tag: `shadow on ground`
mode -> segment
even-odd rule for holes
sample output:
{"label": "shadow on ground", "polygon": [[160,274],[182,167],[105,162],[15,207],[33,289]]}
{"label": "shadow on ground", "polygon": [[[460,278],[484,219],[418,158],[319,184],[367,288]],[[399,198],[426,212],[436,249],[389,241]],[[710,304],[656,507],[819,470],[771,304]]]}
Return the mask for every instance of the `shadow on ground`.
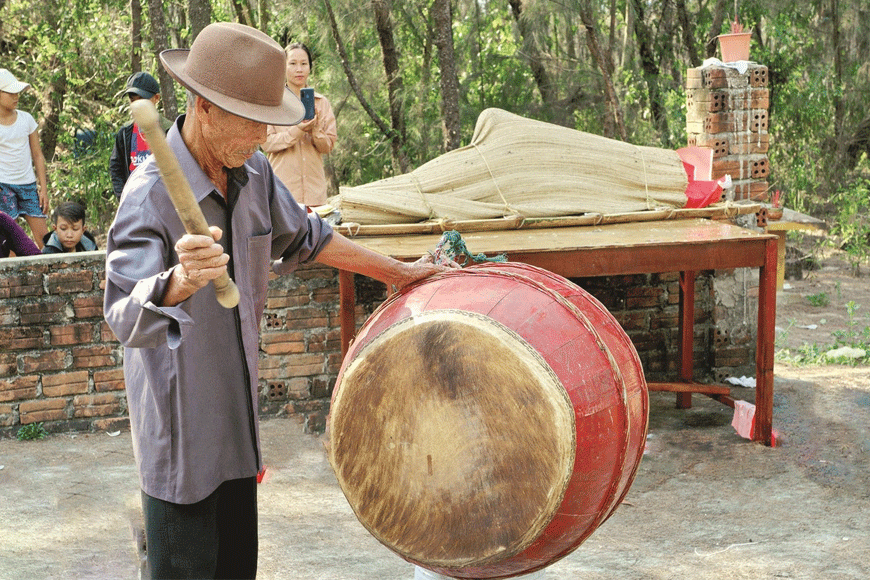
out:
{"label": "shadow on ground", "polygon": [[[730,426],[731,409],[698,395],[691,410],[675,410],[673,394],[653,393],[647,451],[625,503],[575,552],[548,568],[547,579],[684,579],[715,580],[775,578],[864,580],[870,576],[870,531],[866,516],[870,509],[870,459],[870,380],[866,369],[845,369],[854,376],[828,382],[822,369],[777,368],[774,423],[782,445],[770,449],[740,438]],[[41,441],[0,440],[0,579],[108,579],[137,577],[137,559],[130,522],[138,522],[138,490],[128,432],[114,437],[104,433],[53,436]],[[302,434],[300,425],[292,419],[273,419],[262,422],[263,449],[270,476],[259,488],[260,524],[260,574],[261,579],[356,580],[411,580],[414,568],[381,545],[359,524],[336,484],[320,438]],[[751,389],[735,389],[735,396],[752,400]]]}

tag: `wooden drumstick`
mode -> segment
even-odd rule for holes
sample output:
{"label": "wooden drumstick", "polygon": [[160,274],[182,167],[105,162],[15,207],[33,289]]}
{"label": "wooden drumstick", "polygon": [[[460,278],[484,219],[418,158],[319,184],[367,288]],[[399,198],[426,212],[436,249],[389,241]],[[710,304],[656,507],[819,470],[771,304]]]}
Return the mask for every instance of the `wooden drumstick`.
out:
{"label": "wooden drumstick", "polygon": [[[187,232],[193,234],[212,236],[209,227],[175,156],[171,150],[159,125],[159,116],[152,102],[147,99],[139,99],[131,103],[131,111],[134,119],[142,131],[154,157],[175,209]],[[213,280],[218,302],[226,308],[234,308],[238,303],[240,298],[238,288],[225,271],[221,276]]]}

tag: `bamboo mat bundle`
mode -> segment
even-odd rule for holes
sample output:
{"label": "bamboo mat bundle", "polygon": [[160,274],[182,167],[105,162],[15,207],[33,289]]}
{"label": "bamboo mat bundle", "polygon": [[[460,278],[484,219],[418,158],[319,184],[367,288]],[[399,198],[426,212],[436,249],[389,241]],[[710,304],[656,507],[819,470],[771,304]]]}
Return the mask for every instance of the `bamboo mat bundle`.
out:
{"label": "bamboo mat bundle", "polygon": [[542,218],[591,213],[610,214],[684,207],[687,200],[685,191],[688,181],[682,162],[675,151],[634,145],[526,118],[498,109],[486,109],[479,117],[471,143],[430,161],[409,173],[355,187],[343,187],[332,203],[340,209],[343,221],[361,224],[391,224],[414,223],[431,219],[469,220],[507,217]]}

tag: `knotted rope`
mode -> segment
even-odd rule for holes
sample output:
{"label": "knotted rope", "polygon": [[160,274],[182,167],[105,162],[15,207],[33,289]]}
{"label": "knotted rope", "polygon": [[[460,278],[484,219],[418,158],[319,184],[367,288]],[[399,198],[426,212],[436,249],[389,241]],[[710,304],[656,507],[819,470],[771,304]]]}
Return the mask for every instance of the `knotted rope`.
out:
{"label": "knotted rope", "polygon": [[[436,264],[443,264],[452,259],[463,266],[467,264],[469,259],[475,262],[507,262],[507,257],[504,253],[491,257],[487,257],[484,253],[477,254],[473,254],[467,249],[466,245],[459,232],[455,230],[450,230],[443,233],[432,255]],[[462,256],[461,263],[456,256]]]}

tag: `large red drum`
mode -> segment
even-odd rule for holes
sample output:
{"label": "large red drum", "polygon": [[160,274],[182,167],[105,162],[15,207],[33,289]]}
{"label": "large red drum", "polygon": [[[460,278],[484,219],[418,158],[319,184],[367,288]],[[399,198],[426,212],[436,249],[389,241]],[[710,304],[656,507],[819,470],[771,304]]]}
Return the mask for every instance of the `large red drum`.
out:
{"label": "large red drum", "polygon": [[358,519],[379,541],[405,559],[445,575],[461,578],[503,578],[539,570],[570,553],[613,513],[629,489],[642,456],[648,421],[647,389],[637,352],[616,320],[595,298],[569,281],[544,270],[516,263],[478,265],[427,279],[388,298],[365,323],[346,356],[334,391],[329,421],[329,457],[339,483]]}

